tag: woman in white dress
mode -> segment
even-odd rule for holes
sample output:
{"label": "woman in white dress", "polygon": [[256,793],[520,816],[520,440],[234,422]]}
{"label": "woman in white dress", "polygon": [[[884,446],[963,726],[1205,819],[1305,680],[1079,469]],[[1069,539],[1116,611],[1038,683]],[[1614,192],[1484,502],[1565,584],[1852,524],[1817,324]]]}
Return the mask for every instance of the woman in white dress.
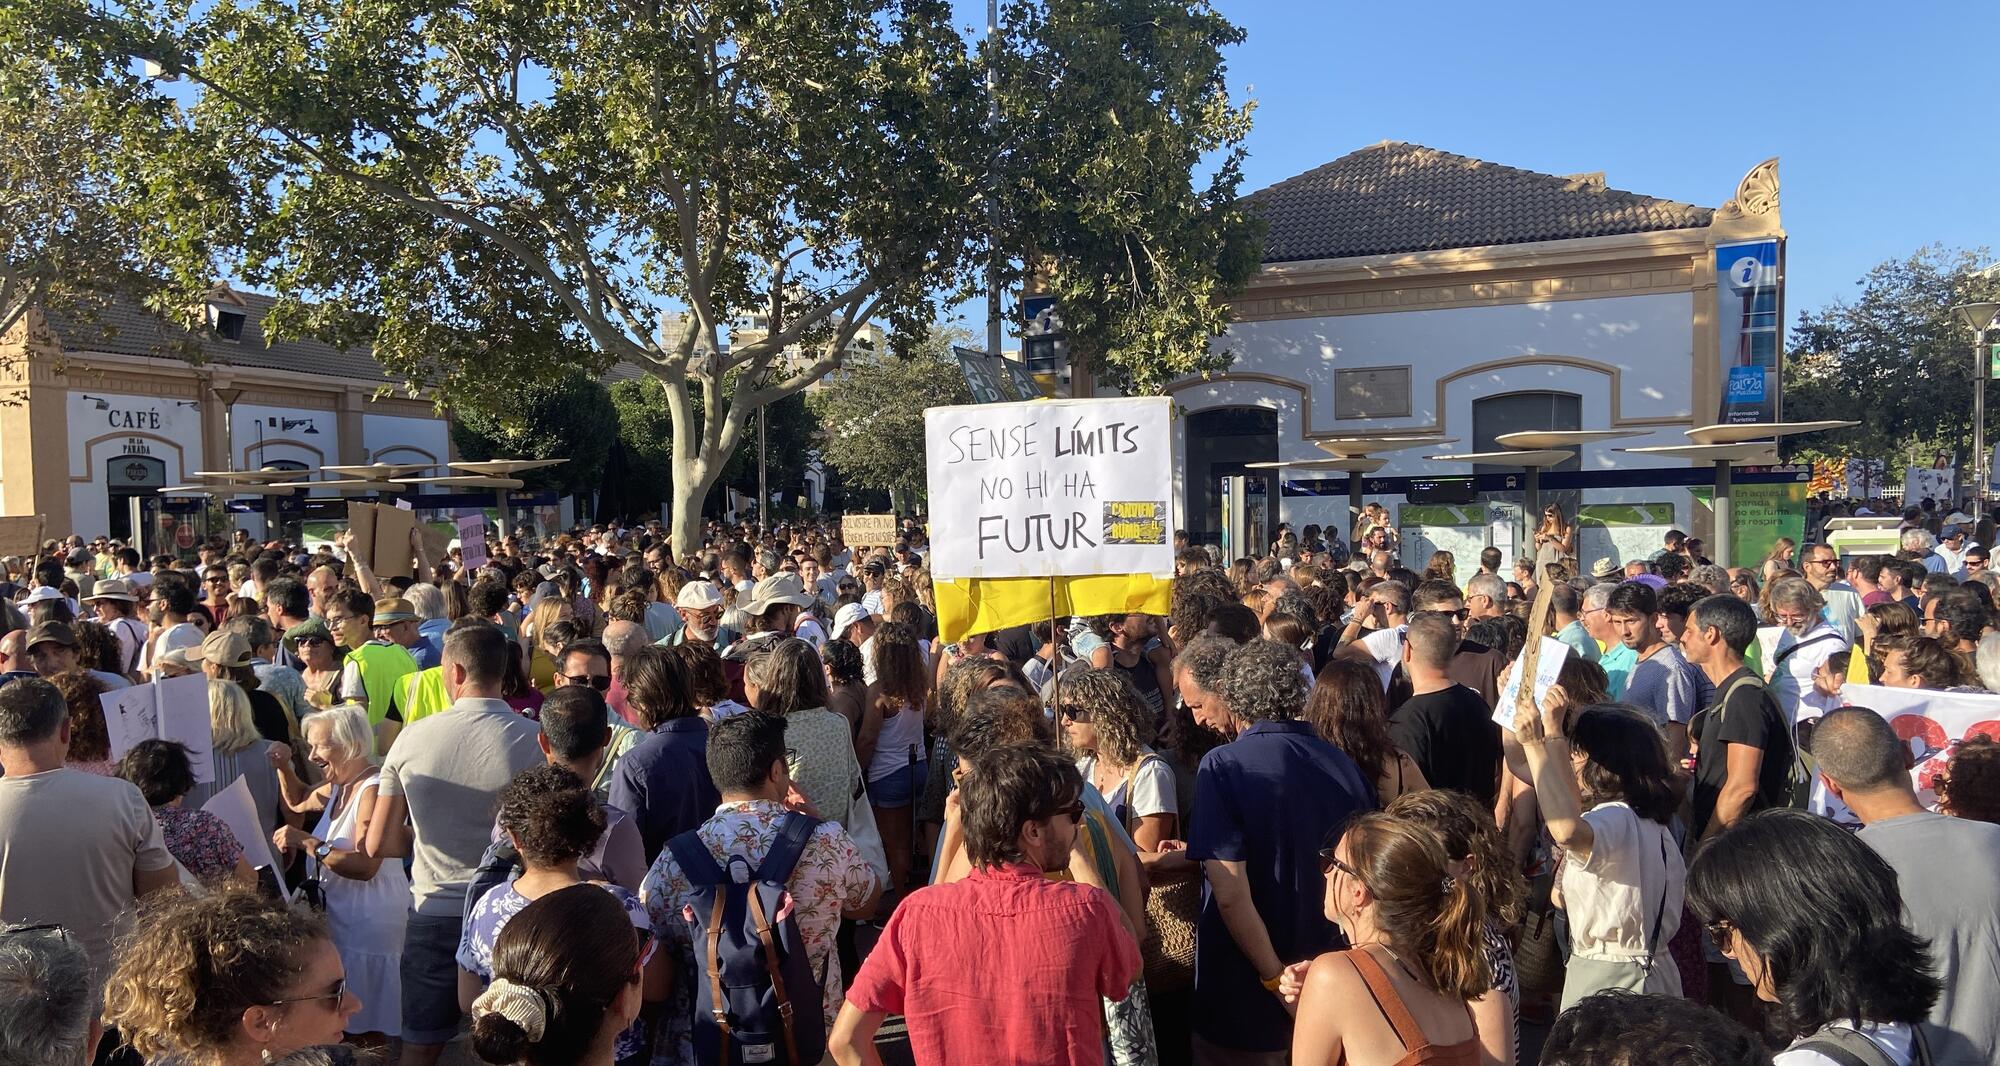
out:
{"label": "woman in white dress", "polygon": [[286,803],[296,813],[321,815],[311,832],[287,826],[274,833],[273,844],[286,852],[302,852],[311,857],[309,868],[324,897],[327,922],[350,984],[365,1006],[348,1021],[348,1032],[364,1045],[380,1044],[400,1035],[400,958],[404,944],[411,884],[401,862],[369,858],[359,850],[376,803],[379,768],[370,761],[375,738],[365,708],[346,702],[308,715],[302,726],[311,761],[323,770],[326,783],[311,789],[290,770],[289,755],[280,745],[271,757],[279,773]]}

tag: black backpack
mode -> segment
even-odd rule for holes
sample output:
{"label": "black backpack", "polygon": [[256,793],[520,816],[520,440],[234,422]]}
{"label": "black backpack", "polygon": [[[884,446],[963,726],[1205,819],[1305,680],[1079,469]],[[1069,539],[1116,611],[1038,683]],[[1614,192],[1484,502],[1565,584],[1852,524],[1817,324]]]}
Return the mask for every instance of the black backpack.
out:
{"label": "black backpack", "polygon": [[814,977],[788,894],[788,882],[819,821],[790,811],[762,864],[752,871],[746,857],[734,853],[719,865],[695,830],[672,837],[667,844],[691,886],[692,898],[684,913],[690,926],[695,955],[693,1041],[697,1061],[708,1063],[785,1063],[791,1066],[812,1066],[824,1056],[827,1036],[822,1013],[822,984]]}

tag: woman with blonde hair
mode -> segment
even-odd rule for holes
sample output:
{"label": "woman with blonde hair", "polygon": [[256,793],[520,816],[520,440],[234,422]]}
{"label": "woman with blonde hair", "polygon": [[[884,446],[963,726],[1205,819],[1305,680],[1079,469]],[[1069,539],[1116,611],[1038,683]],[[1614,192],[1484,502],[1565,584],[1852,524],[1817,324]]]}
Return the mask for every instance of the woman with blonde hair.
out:
{"label": "woman with blonde hair", "polygon": [[1449,550],[1434,550],[1426,564],[1422,577],[1426,580],[1440,580],[1457,586],[1455,555]]}
{"label": "woman with blonde hair", "polygon": [[400,963],[406,931],[410,883],[402,862],[369,857],[361,850],[375,812],[380,771],[371,758],[374,740],[366,710],[359,704],[345,703],[309,714],[302,725],[309,760],[326,778],[318,787],[310,787],[291,772],[290,763],[272,752],[286,806],[296,814],[320,816],[310,834],[296,826],[282,826],[272,836],[273,846],[288,854],[302,853],[310,858],[309,877],[318,884],[331,935],[350,979],[366,1006],[353,1017],[349,1031],[371,1046],[400,1035]]}
{"label": "woman with blonde hair", "polygon": [[1326,877],[1325,910],[1354,946],[1288,967],[1280,977],[1279,995],[1297,1007],[1290,1061],[1301,1066],[1478,1066],[1483,1063],[1481,1037],[1470,1006],[1492,987],[1483,939],[1487,907],[1473,878],[1451,876],[1450,856],[1435,831],[1413,820],[1376,812],[1358,816],[1319,858]]}
{"label": "woman with blonde hair", "polygon": [[1794,558],[1797,552],[1797,544],[1791,537],[1779,536],[1774,542],[1772,547],[1759,566],[1767,585],[1782,572],[1792,569]]}
{"label": "woman with blonde hair", "polygon": [[172,890],[149,898],[132,935],[121,942],[118,957],[104,991],[104,1018],[145,1061],[193,1066],[258,1066],[305,1049],[340,1043],[347,1020],[365,1005],[347,983],[343,964],[323,922],[307,909],[264,898],[247,889],[230,889],[196,897]]}
{"label": "woman with blonde hair", "polygon": [[572,605],[561,595],[543,596],[531,609],[521,627],[521,641],[531,682],[544,695],[554,687],[556,665],[552,653],[546,646],[548,630],[557,622],[574,619],[575,615]]}
{"label": "woman with blonde hair", "polygon": [[1541,521],[1533,537],[1537,570],[1549,563],[1561,563],[1574,558],[1576,553],[1576,530],[1565,514],[1560,504],[1550,503],[1544,507]]}
{"label": "woman with blonde hair", "polygon": [[290,758],[288,747],[262,738],[253,723],[249,699],[242,688],[232,681],[210,678],[207,684],[212,738],[211,762],[212,776],[210,783],[194,785],[185,802],[187,806],[200,808],[242,776],[254,802],[264,837],[270,838],[280,821],[280,785],[272,760]]}

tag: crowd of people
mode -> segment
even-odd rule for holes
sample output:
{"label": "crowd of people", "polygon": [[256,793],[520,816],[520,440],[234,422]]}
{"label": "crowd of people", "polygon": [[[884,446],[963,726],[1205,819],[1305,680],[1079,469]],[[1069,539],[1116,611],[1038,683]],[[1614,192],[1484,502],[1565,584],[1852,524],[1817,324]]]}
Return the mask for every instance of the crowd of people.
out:
{"label": "crowd of people", "polygon": [[[909,519],[891,545],[844,545],[833,523],[706,527],[703,550],[677,558],[658,527],[577,529],[536,543],[496,538],[482,567],[412,551],[410,577],[381,578],[347,545],[215,540],[186,560],[73,537],[0,567],[0,1064],[436,1062],[455,1041],[487,1062],[532,1064],[875,1063],[891,1031],[915,1062],[1284,1064],[1963,1064],[2000,1062],[2000,743],[1981,734],[1921,754],[1842,690],[1852,683],[2000,693],[1994,575],[1967,525],[1910,514],[1898,554],[1843,559],[1826,544],[1779,544],[1761,567],[1718,567],[1678,532],[1647,558],[1578,560],[1575,525],[1549,507],[1524,559],[1486,549],[1473,568],[1440,551],[1410,570],[1387,511],[1373,504],[1350,531],[1282,527],[1267,554],[1228,560],[1179,536],[1170,614],[1055,618],[948,641],[940,630],[923,526]],[[204,674],[210,743],[147,739],[115,753],[100,697],[129,685]],[[1521,702],[1501,702],[1529,640],[1547,636],[1566,651],[1553,685]],[[256,822],[230,817],[224,801],[247,794]]]}

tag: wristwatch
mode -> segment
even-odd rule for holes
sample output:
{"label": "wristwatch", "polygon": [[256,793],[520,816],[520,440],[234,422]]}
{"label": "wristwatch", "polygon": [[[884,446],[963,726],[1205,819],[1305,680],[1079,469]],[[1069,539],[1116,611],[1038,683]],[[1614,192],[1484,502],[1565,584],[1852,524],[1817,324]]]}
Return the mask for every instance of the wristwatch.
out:
{"label": "wristwatch", "polygon": [[334,849],[330,843],[322,842],[313,851],[314,857],[323,864]]}

